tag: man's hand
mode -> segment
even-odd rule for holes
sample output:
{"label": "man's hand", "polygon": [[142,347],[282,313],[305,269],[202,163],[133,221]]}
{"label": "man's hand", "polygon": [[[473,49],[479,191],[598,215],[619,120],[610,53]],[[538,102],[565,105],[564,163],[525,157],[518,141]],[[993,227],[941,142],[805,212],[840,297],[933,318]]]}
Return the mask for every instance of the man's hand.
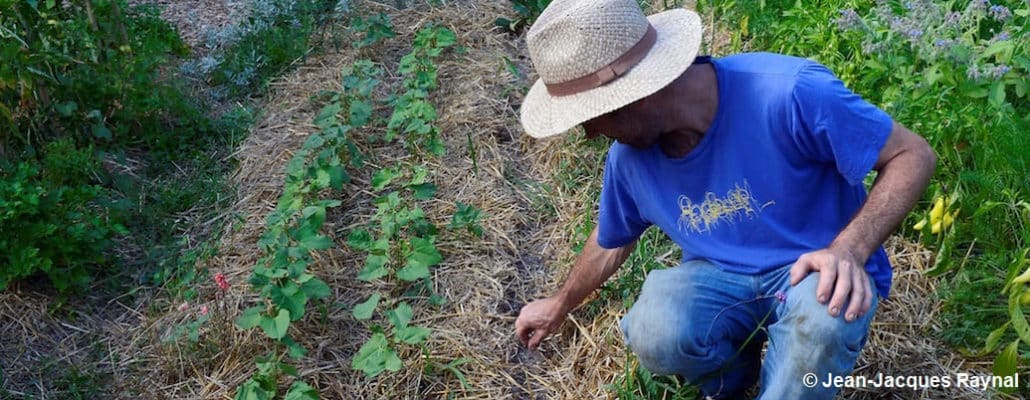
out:
{"label": "man's hand", "polygon": [[518,339],[531,350],[536,350],[542,340],[558,329],[568,312],[558,299],[553,296],[531,302],[522,308],[515,324],[516,332]]}
{"label": "man's hand", "polygon": [[790,273],[792,286],[797,285],[811,272],[816,271],[820,272],[820,278],[817,286],[816,297],[819,302],[824,304],[829,300],[828,310],[830,315],[837,317],[844,306],[845,299],[850,295],[850,302],[847,306],[845,317],[846,321],[850,322],[863,315],[871,308],[874,293],[868,276],[864,268],[864,260],[858,260],[850,251],[831,248],[827,248],[817,251],[803,254],[792,267]]}

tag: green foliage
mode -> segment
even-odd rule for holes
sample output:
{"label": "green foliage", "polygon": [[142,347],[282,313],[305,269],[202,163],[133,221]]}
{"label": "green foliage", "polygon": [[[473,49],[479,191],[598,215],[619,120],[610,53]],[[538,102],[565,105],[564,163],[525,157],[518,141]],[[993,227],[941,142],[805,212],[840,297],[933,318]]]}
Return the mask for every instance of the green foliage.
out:
{"label": "green foliage", "polygon": [[[266,229],[258,244],[266,254],[254,267],[250,282],[253,288],[261,293],[266,304],[248,308],[237,320],[237,325],[242,329],[260,328],[270,338],[283,345],[291,356],[302,357],[307,351],[288,336],[291,322],[303,319],[308,301],[329,297],[333,292],[324,281],[306,272],[313,260],[310,253],[333,247],[332,240],[319,232],[324,224],[328,208],[341,206],[341,201],[317,199],[321,192],[330,189],[340,190],[350,179],[346,171],[347,159],[361,156],[346,134],[353,128],[359,126],[340,116],[356,102],[367,102],[381,72],[370,61],[359,61],[345,71],[343,80],[344,92],[331,94],[328,102],[314,120],[320,131],[311,135],[287,165],[284,189],[276,208],[267,218]],[[270,394],[274,397],[277,392],[274,387],[271,391],[253,378],[248,384],[240,387],[237,393],[237,398],[261,398]],[[285,398],[301,398],[311,392],[310,387],[293,385]],[[367,117],[361,117],[361,124],[367,123]]]}
{"label": "green foliage", "polygon": [[[176,88],[157,78],[158,69],[170,55],[184,55],[186,48],[169,25],[158,17],[156,10],[142,7],[128,8],[123,0],[67,2],[0,2],[0,55],[4,60],[0,68],[0,118],[9,120],[0,124],[0,143],[16,151],[32,147],[56,137],[74,137],[77,143],[120,144],[144,145],[154,149],[175,150],[195,135],[206,132],[208,122],[194,104]],[[169,128],[181,128],[179,135],[166,135]]]}
{"label": "green foliage", "polygon": [[627,351],[627,359],[624,374],[612,384],[606,385],[606,389],[614,393],[615,397],[621,399],[658,399],[691,400],[698,398],[699,394],[695,387],[680,382],[677,377],[667,376],[656,376],[639,365],[634,356]]}
{"label": "green foliage", "polygon": [[283,395],[282,400],[315,400],[319,398],[317,390],[299,379],[299,375],[297,369],[285,363],[272,355],[258,359],[256,366],[258,371],[239,387],[234,400],[271,400],[279,398],[277,395],[279,391],[278,384],[281,375],[290,376],[296,379]]}
{"label": "green foliage", "polygon": [[[162,277],[172,276],[181,251],[176,236],[182,228],[169,221],[173,214],[192,209],[204,209],[208,199],[220,197],[219,186],[201,181],[221,171],[224,163],[200,161],[209,157],[206,146],[228,142],[248,121],[235,111],[222,120],[210,120],[187,94],[158,75],[171,57],[184,55],[187,49],[170,25],[159,18],[157,9],[139,6],[129,8],[123,0],[93,0],[89,1],[0,1],[0,104],[0,174],[6,182],[21,168],[39,172],[23,173],[22,190],[43,190],[34,223],[11,222],[0,229],[20,245],[14,253],[1,250],[4,256],[19,258],[23,269],[46,268],[69,277],[54,282],[60,291],[86,283],[88,275],[84,266],[110,267],[113,262],[128,264],[145,274],[158,267]],[[107,256],[113,235],[129,233],[128,247],[146,249],[143,258],[121,261]],[[127,174],[100,167],[100,157],[124,166],[146,165]],[[201,171],[190,164],[205,164],[200,175],[184,177],[173,171]],[[123,268],[89,268],[107,274],[122,274]],[[134,154],[127,162],[125,153]]]}
{"label": "green foliage", "polygon": [[471,205],[467,205],[461,202],[456,202],[456,210],[452,217],[450,224],[450,229],[463,229],[472,234],[477,238],[482,237],[483,233],[482,227],[479,223],[481,216],[481,210]]}
{"label": "green foliage", "polygon": [[388,15],[382,13],[366,18],[357,15],[352,19],[351,28],[356,31],[360,32],[363,36],[361,40],[354,42],[354,48],[360,48],[370,46],[383,40],[397,36],[393,29],[393,26]]}
{"label": "green foliage", "polygon": [[399,71],[404,77],[402,85],[407,90],[395,98],[393,102],[394,109],[387,126],[388,130],[385,137],[388,142],[394,140],[398,134],[404,133],[408,149],[424,149],[435,155],[442,155],[445,149],[439,138],[439,132],[434,123],[438,117],[436,110],[428,98],[428,92],[437,88],[437,68],[433,61],[440,56],[445,49],[456,44],[456,35],[447,28],[434,26],[431,24],[417,31],[412,47],[412,51],[401,58]]}
{"label": "green foliage", "polygon": [[397,353],[396,348],[402,343],[410,345],[418,345],[425,341],[431,332],[429,328],[409,325],[413,312],[412,308],[407,302],[401,302],[393,309],[386,312],[386,318],[390,323],[391,328],[388,336],[378,325],[371,327],[374,333],[359,350],[352,360],[352,368],[363,371],[368,377],[374,377],[385,371],[397,372],[402,368],[403,364]]}
{"label": "green foliage", "polygon": [[[392,166],[386,166],[374,172],[370,183],[373,192],[389,191],[374,199],[377,209],[366,227],[356,228],[349,233],[347,242],[353,249],[367,253],[364,267],[358,274],[359,279],[365,281],[384,280],[393,284],[393,290],[386,293],[376,292],[365,301],[354,306],[351,313],[358,320],[372,320],[380,306],[394,308],[379,315],[391,324],[388,331],[374,323],[370,326],[372,334],[352,360],[352,368],[363,371],[370,378],[387,371],[395,372],[404,367],[399,354],[405,346],[421,346],[431,332],[428,328],[409,325],[413,312],[412,306],[405,299],[428,291],[431,304],[443,304],[442,298],[431,291],[431,268],[444,261],[435,243],[438,230],[414,201],[431,199],[437,188],[429,179],[429,171],[424,165],[400,163]],[[402,85],[404,92],[393,99],[393,112],[389,120],[385,140],[390,143],[402,132],[409,152],[420,158],[443,153],[444,147],[438,136],[436,108],[429,100],[429,92],[437,87],[437,68],[433,61],[447,48],[457,43],[453,31],[430,24],[416,33],[412,51],[401,59],[399,72],[404,78]]]}
{"label": "green foliage", "polygon": [[49,143],[44,150],[46,155],[39,164],[26,160],[10,166],[5,160],[0,172],[0,256],[0,290],[4,289],[10,281],[40,273],[46,274],[56,289],[61,292],[83,288],[90,282],[89,268],[103,263],[108,259],[105,251],[111,246],[113,235],[124,232],[124,228],[106,218],[96,200],[108,194],[106,190],[91,182],[90,173],[97,168],[98,160],[94,157],[92,148],[76,149],[69,139]]}
{"label": "green foliage", "polygon": [[517,14],[514,19],[502,18],[495,19],[495,26],[512,33],[519,33],[525,28],[532,24],[535,20],[551,2],[551,0],[512,0],[513,7]]}

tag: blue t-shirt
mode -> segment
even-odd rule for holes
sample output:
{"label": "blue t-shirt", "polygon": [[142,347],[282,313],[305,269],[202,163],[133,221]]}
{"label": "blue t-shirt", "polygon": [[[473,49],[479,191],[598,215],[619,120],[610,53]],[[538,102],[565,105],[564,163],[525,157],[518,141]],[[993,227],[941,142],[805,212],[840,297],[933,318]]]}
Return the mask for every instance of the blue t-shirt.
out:
{"label": "blue t-shirt", "polygon": [[[801,254],[827,247],[867,199],[862,180],[871,169],[893,127],[891,117],[849,90],[823,65],[804,59],[765,53],[749,53],[711,60],[717,74],[719,99],[716,117],[700,143],[684,157],[676,159],[666,156],[658,145],[642,150],[617,142],[612,144],[606,161],[600,206],[598,242],[604,248],[618,248],[637,239],[649,225],[656,225],[683,249],[683,261],[705,259],[726,270],[746,274],[759,274],[793,263]],[[888,296],[891,282],[891,267],[882,246],[867,261],[866,268],[882,297]]]}

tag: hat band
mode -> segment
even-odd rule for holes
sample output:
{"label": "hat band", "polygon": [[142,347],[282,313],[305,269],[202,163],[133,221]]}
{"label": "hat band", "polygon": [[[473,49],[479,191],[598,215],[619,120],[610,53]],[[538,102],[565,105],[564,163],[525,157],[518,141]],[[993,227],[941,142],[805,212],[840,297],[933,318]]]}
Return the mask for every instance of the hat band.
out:
{"label": "hat band", "polygon": [[648,29],[644,36],[632,47],[628,51],[611,63],[588,75],[564,82],[549,84],[545,83],[548,93],[554,96],[566,96],[575,94],[602,86],[614,80],[629,70],[643,59],[656,42],[658,32],[649,24]]}

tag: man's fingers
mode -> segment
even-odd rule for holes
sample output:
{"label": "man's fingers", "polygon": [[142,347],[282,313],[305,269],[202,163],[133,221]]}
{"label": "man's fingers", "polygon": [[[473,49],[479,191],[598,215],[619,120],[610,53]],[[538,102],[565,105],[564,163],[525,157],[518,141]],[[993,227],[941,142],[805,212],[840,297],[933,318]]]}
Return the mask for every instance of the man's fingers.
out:
{"label": "man's fingers", "polygon": [[791,286],[794,286],[801,282],[810,272],[819,270],[809,260],[809,258],[802,255],[792,267],[790,271],[790,282]]}
{"label": "man's fingers", "polygon": [[[828,308],[830,315],[835,317],[839,315],[844,307],[844,303],[852,289],[853,285],[853,278],[851,265],[846,262],[838,262],[836,270],[837,278],[832,290],[832,296]],[[827,292],[823,292],[818,296],[826,296]],[[828,268],[823,270],[825,271],[833,268]]]}
{"label": "man's fingers", "polygon": [[872,307],[872,303],[874,299],[875,295],[872,289],[872,284],[867,273],[863,269],[861,274],[863,282],[863,287],[866,288],[866,294],[860,311],[859,316],[865,315]]}
{"label": "man's fingers", "polygon": [[527,347],[531,350],[536,350],[540,343],[545,337],[551,333],[543,329],[538,329],[533,331]]}
{"label": "man's fingers", "polygon": [[830,295],[833,291],[833,287],[837,280],[838,276],[837,265],[824,265],[819,270],[819,281],[816,290],[816,298],[819,303],[826,304],[830,299]]}
{"label": "man's fingers", "polygon": [[528,345],[530,337],[531,329],[530,329],[518,320],[516,322],[516,333],[519,340],[523,345]]}
{"label": "man's fingers", "polygon": [[845,320],[849,322],[854,321],[858,316],[862,314],[862,307],[865,302],[869,292],[867,288],[866,283],[863,279],[864,273],[861,268],[852,268],[852,287],[849,304],[845,316]]}

